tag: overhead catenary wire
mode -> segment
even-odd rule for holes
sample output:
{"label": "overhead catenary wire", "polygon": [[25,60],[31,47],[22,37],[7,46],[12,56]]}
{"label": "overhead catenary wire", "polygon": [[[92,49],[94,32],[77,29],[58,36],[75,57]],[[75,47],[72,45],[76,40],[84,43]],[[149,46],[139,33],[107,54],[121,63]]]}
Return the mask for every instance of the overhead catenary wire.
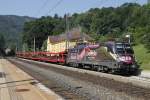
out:
{"label": "overhead catenary wire", "polygon": [[50,13],[60,5],[63,1],[64,0],[59,0],[48,12],[46,15],[48,15]]}
{"label": "overhead catenary wire", "polygon": [[[44,16],[46,16],[51,12],[58,7],[58,5],[64,0],[60,0],[48,11],[50,12],[46,13],[46,15]],[[34,25],[27,33],[31,32],[33,29],[34,28],[36,27]],[[46,1],[43,5],[42,8],[45,4],[46,3],[47,3]],[[47,1],[48,1],[49,0],[47,0]],[[38,12],[39,12],[39,11],[38,10]]]}
{"label": "overhead catenary wire", "polygon": [[36,13],[35,15],[38,16],[36,15],[40,14],[41,10],[45,7],[50,0],[45,0],[45,2],[43,4]]}
{"label": "overhead catenary wire", "polygon": [[[51,6],[53,7],[47,12],[45,16],[47,16],[60,5],[63,1],[64,0],[59,0],[53,5],[55,6]],[[37,14],[39,14],[42,8],[44,8],[47,3],[49,0],[46,0],[43,4],[41,8],[38,10]],[[103,4],[103,3],[107,2],[104,0],[100,0],[101,4],[98,6],[102,6]],[[34,26],[32,27],[31,28],[29,31],[26,32],[28,33],[32,31],[36,26]],[[136,2],[137,0],[134,1]]]}
{"label": "overhead catenary wire", "polygon": [[[35,16],[39,16],[38,15],[41,11],[47,4],[50,0],[45,0],[45,2],[43,4],[35,14]],[[17,42],[16,45],[16,52],[18,48]],[[29,29],[29,32],[33,29],[33,27],[30,31]]]}
{"label": "overhead catenary wire", "polygon": [[[41,11],[47,4],[49,0],[45,0],[45,1],[41,7],[39,9],[35,15],[35,16],[39,16],[38,15]],[[36,43],[35,38],[34,36],[34,38],[34,53],[36,50],[35,41]],[[31,30],[32,32],[33,27]]]}
{"label": "overhead catenary wire", "polygon": [[[63,1],[64,0],[60,0],[58,1],[53,5],[55,6],[51,6],[53,7],[49,10],[49,12],[45,14],[45,16],[49,16],[47,15],[50,13],[60,5]],[[45,6],[49,0],[46,0],[41,7],[37,12],[36,14],[39,14],[42,8],[45,7]],[[36,26],[32,26],[30,30],[26,32],[29,33],[35,28],[36,28]],[[35,42],[34,44],[34,52],[35,50],[36,47],[35,46]],[[34,42],[36,41],[34,36]]]}

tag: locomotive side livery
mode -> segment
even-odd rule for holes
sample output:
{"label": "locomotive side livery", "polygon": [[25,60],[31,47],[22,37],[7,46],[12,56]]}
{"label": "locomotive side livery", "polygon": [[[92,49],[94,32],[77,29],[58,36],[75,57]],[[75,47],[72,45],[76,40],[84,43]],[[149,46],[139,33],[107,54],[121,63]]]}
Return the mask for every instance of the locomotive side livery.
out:
{"label": "locomotive side livery", "polygon": [[111,72],[122,71],[126,72],[133,73],[138,69],[138,67],[135,60],[134,53],[132,48],[129,43],[115,42],[108,42],[103,45],[97,44],[88,44],[82,43],[84,44],[79,44],[74,48],[69,50],[68,52],[67,59],[66,59],[68,64],[75,67],[82,67],[87,66],[91,68],[91,69],[95,69],[99,71]]}

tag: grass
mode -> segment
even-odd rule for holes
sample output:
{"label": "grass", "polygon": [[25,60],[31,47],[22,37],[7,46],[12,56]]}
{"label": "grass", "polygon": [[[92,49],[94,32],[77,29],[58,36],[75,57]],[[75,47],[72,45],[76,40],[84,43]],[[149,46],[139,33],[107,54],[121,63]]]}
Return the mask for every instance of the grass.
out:
{"label": "grass", "polygon": [[135,54],[137,60],[140,65],[140,68],[144,70],[150,70],[150,52],[148,52],[148,50],[143,46],[145,45],[140,44],[138,45],[137,45],[133,47]]}

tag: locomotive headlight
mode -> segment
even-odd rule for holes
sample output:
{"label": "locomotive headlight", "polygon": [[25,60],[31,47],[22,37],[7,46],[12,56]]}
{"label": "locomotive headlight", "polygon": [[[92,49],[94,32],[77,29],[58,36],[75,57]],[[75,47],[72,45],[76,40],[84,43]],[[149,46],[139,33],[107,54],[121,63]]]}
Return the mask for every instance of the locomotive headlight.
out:
{"label": "locomotive headlight", "polygon": [[136,68],[136,66],[134,64],[130,67],[135,68]]}
{"label": "locomotive headlight", "polygon": [[123,56],[119,58],[121,62],[122,61],[128,61],[132,60],[131,57],[127,56]]}
{"label": "locomotive headlight", "polygon": [[125,61],[125,57],[120,57],[119,60],[121,61]]}

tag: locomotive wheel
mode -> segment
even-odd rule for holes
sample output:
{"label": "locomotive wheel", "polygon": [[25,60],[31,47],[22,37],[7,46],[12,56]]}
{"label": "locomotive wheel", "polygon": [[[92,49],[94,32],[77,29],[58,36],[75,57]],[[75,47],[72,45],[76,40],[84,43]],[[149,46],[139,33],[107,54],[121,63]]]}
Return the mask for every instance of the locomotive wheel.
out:
{"label": "locomotive wheel", "polygon": [[68,63],[69,67],[73,67],[73,63]]}
{"label": "locomotive wheel", "polygon": [[99,72],[103,71],[103,67],[101,66],[99,66],[96,68],[98,72]]}
{"label": "locomotive wheel", "polygon": [[83,65],[82,64],[78,64],[79,69],[80,68],[83,68]]}
{"label": "locomotive wheel", "polygon": [[110,69],[109,72],[111,74],[115,74],[116,71],[114,69]]}
{"label": "locomotive wheel", "polygon": [[110,70],[106,67],[103,67],[103,71],[106,73],[110,72],[108,71]]}
{"label": "locomotive wheel", "polygon": [[97,67],[99,66],[95,66],[93,65],[91,69],[91,70],[96,71],[97,71]]}
{"label": "locomotive wheel", "polygon": [[78,68],[79,64],[75,63],[71,63],[71,66],[77,68]]}
{"label": "locomotive wheel", "polygon": [[75,63],[75,67],[78,68],[79,66],[79,64],[77,63]]}
{"label": "locomotive wheel", "polygon": [[101,70],[100,66],[99,68],[98,66],[97,71],[100,72]]}

